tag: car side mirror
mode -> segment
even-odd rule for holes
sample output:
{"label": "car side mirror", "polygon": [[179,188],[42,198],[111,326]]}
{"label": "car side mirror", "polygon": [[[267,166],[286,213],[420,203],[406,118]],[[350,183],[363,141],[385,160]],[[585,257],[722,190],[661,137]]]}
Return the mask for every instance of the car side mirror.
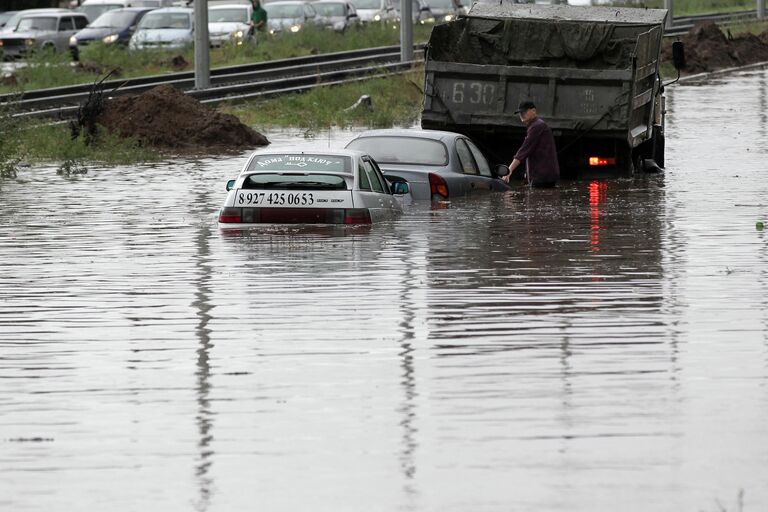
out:
{"label": "car side mirror", "polygon": [[679,41],[672,42],[672,50],[673,64],[676,70],[682,70],[685,66],[685,55],[684,46],[683,42]]}
{"label": "car side mirror", "polygon": [[495,168],[494,170],[497,177],[503,177],[509,174],[509,169],[507,165],[502,164],[498,164]]}
{"label": "car side mirror", "polygon": [[398,181],[393,183],[392,184],[392,190],[393,194],[398,195],[402,195],[410,193],[410,188],[408,183],[404,181]]}
{"label": "car side mirror", "polygon": [[228,191],[232,190],[235,186],[236,180],[228,180],[226,186],[226,190]]}
{"label": "car side mirror", "polygon": [[353,12],[348,14],[348,18],[355,18],[359,16],[355,13]]}

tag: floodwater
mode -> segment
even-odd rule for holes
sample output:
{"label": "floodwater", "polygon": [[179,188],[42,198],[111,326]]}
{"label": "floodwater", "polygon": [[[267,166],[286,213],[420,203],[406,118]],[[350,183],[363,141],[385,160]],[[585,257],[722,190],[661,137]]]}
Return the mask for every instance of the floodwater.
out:
{"label": "floodwater", "polygon": [[[669,89],[666,173],[629,180],[564,183],[559,190],[523,191],[455,203],[444,209],[412,208],[399,221],[365,230],[319,228],[267,229],[227,237],[216,229],[215,216],[227,178],[234,177],[247,155],[188,161],[172,161],[132,168],[90,168],[86,175],[59,176],[53,166],[27,169],[0,186],[0,510],[27,511],[490,511],[654,511],[765,510],[768,505],[768,232],[756,230],[756,221],[768,221],[768,73],[764,69]],[[284,132],[271,137],[306,147],[328,143]],[[331,142],[344,142],[350,133],[333,133]]]}

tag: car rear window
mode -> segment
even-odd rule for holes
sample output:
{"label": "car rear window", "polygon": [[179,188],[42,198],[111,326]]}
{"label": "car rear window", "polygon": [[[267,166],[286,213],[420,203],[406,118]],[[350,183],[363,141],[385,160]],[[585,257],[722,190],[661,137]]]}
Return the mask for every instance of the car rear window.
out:
{"label": "car rear window", "polygon": [[304,153],[305,154],[275,153],[254,156],[247,170],[251,171],[262,170],[295,172],[312,171],[341,172],[348,173],[352,173],[352,161],[350,157],[343,156],[316,154]]}
{"label": "car rear window", "polygon": [[448,154],[446,146],[441,142],[435,140],[411,137],[389,136],[374,136],[370,137],[360,137],[350,142],[346,148],[364,151],[370,155],[380,164],[410,164],[443,166],[448,164]]}
{"label": "car rear window", "polygon": [[347,190],[347,185],[344,176],[314,173],[307,174],[291,173],[258,173],[247,176],[242,187],[244,189],[258,189],[291,190],[295,189],[306,190]]}

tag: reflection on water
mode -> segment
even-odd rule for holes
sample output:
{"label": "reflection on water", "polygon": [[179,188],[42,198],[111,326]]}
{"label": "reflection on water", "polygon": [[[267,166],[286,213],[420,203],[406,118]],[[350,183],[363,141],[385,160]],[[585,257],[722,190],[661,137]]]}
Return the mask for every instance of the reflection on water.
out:
{"label": "reflection on water", "polygon": [[[416,204],[398,221],[365,229],[295,227],[221,233],[214,223],[226,180],[234,176],[248,156],[158,163],[133,169],[92,167],[86,175],[64,179],[51,166],[26,170],[0,184],[0,508],[11,510],[246,510],[255,506],[269,510],[580,510],[718,510],[718,501],[731,510],[743,488],[745,510],[760,509],[768,500],[768,312],[768,239],[753,226],[766,218],[765,146],[754,137],[765,132],[765,71],[670,90],[667,172],[628,180],[567,182],[555,190],[522,190],[437,208]],[[327,147],[329,141],[269,133],[278,144]],[[354,134],[334,131],[331,141],[342,144]]]}

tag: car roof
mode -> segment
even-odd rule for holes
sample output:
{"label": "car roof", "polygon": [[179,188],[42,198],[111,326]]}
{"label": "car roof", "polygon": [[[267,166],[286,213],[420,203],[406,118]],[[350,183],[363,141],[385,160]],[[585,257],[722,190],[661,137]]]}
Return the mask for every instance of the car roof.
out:
{"label": "car roof", "polygon": [[123,12],[139,12],[157,10],[156,8],[150,7],[125,7],[123,8],[115,9],[108,11],[104,12],[106,13]]}
{"label": "car roof", "polygon": [[345,4],[349,3],[348,0],[312,0],[311,3],[314,4]]}
{"label": "car roof", "polygon": [[276,1],[272,1],[268,3],[265,3],[262,7],[272,6],[277,5],[301,5],[311,3],[307,0],[280,0]]}
{"label": "car roof", "polygon": [[403,137],[407,137],[441,141],[454,139],[463,135],[458,133],[438,130],[411,129],[399,128],[394,128],[392,129],[386,129],[368,130],[359,134],[356,138],[382,136]]}
{"label": "car roof", "polygon": [[192,8],[184,7],[166,7],[164,8],[160,8],[152,9],[152,13],[180,13],[193,14],[194,10]]}
{"label": "car roof", "polygon": [[242,4],[232,3],[230,4],[217,4],[209,5],[208,9],[210,10],[219,9],[223,9],[228,8],[226,9],[237,8],[248,8],[250,4]]}
{"label": "car roof", "polygon": [[22,19],[31,18],[40,18],[47,17],[45,18],[54,17],[74,16],[81,17],[87,17],[84,13],[68,10],[63,11],[49,12],[41,12],[26,14],[22,16]]}
{"label": "car roof", "polygon": [[302,155],[300,154],[323,156],[348,156],[354,158],[365,156],[368,154],[363,151],[351,149],[322,149],[318,150],[306,149],[298,149],[288,146],[280,146],[280,147],[258,150],[253,152],[251,156],[260,155],[282,155],[289,154]]}

